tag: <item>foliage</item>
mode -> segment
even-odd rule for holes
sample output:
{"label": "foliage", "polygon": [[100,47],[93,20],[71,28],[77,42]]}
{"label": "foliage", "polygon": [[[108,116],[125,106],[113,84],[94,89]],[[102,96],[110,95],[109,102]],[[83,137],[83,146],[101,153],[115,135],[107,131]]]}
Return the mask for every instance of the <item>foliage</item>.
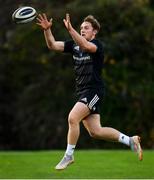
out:
{"label": "foliage", "polygon": [[[154,107],[153,103],[154,99],[153,65],[154,53],[154,21],[153,23],[154,15],[152,1],[144,0],[122,0],[118,1],[112,0],[81,1],[83,0],[69,1],[45,1],[39,2],[35,0],[18,2],[8,0],[1,4],[1,16],[0,23],[1,27],[0,36],[0,99],[0,149],[37,149],[60,148],[65,148],[66,144],[67,124],[67,117],[69,112],[75,101],[74,88],[74,77],[71,58],[70,56],[49,51],[46,46],[42,31],[33,22],[25,25],[16,25],[11,22],[11,13],[20,5],[30,5],[36,8],[38,12],[46,12],[49,17],[53,17],[53,33],[57,40],[66,40],[70,37],[64,27],[62,20],[66,12],[70,12],[73,26],[78,29],[81,22],[84,17],[89,14],[93,14],[101,23],[102,29],[98,36],[104,44],[105,54],[105,67],[102,75],[106,83],[106,97],[102,109],[103,125],[114,127],[127,134],[132,135],[136,133],[140,134],[143,139],[143,144],[145,148],[153,148],[154,134],[153,111]],[[102,147],[109,148],[120,147],[111,143],[91,140],[81,125],[81,136],[78,146],[82,148],[89,147],[97,148]]]}

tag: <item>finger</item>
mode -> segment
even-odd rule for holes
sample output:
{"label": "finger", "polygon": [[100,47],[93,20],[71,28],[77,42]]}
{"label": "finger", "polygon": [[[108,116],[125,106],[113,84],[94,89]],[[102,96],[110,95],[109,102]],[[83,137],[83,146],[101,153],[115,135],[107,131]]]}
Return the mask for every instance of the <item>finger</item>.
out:
{"label": "finger", "polygon": [[44,20],[43,16],[40,14],[38,15],[40,20]]}
{"label": "finger", "polygon": [[36,18],[39,23],[41,23],[43,21],[39,18]]}
{"label": "finger", "polygon": [[65,19],[67,22],[68,16],[67,12],[66,15]]}
{"label": "finger", "polygon": [[44,12],[43,14],[43,18],[47,21],[48,21],[47,18],[46,14]]}
{"label": "finger", "polygon": [[63,21],[66,27],[67,22],[66,19],[63,19]]}
{"label": "finger", "polygon": [[50,21],[52,24],[53,19],[51,17]]}
{"label": "finger", "polygon": [[67,30],[68,28],[68,21],[67,23],[66,19],[63,19],[64,24],[66,28]]}
{"label": "finger", "polygon": [[35,23],[40,26],[41,26],[41,23]]}
{"label": "finger", "polygon": [[66,15],[66,19],[69,23],[70,21],[70,16],[68,12]]}

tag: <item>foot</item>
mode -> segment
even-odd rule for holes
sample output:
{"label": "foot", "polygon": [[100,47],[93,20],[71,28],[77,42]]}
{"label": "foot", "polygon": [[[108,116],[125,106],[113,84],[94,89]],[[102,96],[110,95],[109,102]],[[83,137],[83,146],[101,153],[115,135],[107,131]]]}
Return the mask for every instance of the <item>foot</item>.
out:
{"label": "foot", "polygon": [[132,136],[134,137],[130,137],[130,146],[133,151],[137,152],[139,160],[141,161],[143,158],[143,153],[140,143],[141,140],[139,136]]}
{"label": "foot", "polygon": [[55,168],[57,170],[62,170],[66,168],[68,168],[66,167],[74,162],[74,158],[72,154],[72,156],[66,155],[62,158],[62,159],[57,165]]}

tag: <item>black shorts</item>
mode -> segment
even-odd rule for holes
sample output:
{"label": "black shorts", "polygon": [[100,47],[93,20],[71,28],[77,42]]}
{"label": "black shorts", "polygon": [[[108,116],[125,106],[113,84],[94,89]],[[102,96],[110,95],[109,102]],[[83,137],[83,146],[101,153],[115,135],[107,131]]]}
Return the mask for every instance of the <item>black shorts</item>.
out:
{"label": "black shorts", "polygon": [[90,110],[92,115],[93,114],[100,114],[100,106],[104,98],[104,89],[99,90],[95,89],[90,89],[86,90],[81,93],[79,93],[79,97],[78,102],[81,102],[87,105],[87,106]]}

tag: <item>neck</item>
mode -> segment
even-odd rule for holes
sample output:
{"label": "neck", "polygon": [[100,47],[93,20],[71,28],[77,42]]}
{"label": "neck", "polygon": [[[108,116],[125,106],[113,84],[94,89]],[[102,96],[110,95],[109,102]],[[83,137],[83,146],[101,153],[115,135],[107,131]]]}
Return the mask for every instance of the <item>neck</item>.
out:
{"label": "neck", "polygon": [[90,41],[96,38],[96,36],[94,35],[89,39],[87,39],[84,37],[87,41]]}

